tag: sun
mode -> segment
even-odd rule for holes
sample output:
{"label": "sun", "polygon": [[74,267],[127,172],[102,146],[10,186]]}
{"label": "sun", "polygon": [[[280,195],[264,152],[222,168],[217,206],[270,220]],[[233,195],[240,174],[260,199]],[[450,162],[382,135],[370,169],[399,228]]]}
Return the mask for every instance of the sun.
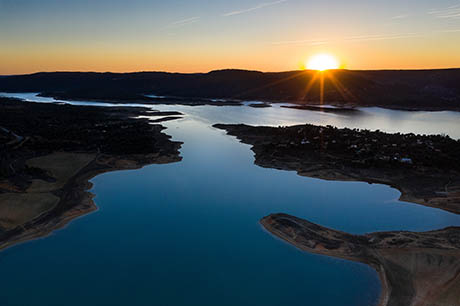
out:
{"label": "sun", "polygon": [[306,69],[322,71],[333,69],[338,69],[339,67],[339,63],[335,57],[331,55],[327,54],[317,54],[309,59],[306,66],[308,68]]}

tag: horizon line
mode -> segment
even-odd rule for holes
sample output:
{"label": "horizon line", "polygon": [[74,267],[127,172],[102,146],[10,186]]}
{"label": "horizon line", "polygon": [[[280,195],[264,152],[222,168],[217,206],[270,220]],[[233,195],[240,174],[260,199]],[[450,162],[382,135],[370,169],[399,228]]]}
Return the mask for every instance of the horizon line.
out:
{"label": "horizon line", "polygon": [[[226,71],[242,71],[247,72],[270,73],[276,73],[297,72],[302,71],[311,72],[319,70],[305,69],[282,70],[280,71],[266,71],[250,69],[240,68],[223,68],[221,69],[216,69],[210,70],[206,72],[182,72],[176,71],[154,70],[137,70],[118,72],[120,71],[106,71],[84,70],[60,70],[38,71],[26,73],[10,74],[0,74],[0,77],[21,76],[37,74],[44,73],[86,73],[109,74],[122,74],[145,73],[157,73],[180,74],[208,74],[213,72]],[[450,67],[428,68],[399,68],[367,69],[349,69],[347,68],[331,69],[325,71],[396,71],[424,71],[447,70],[459,70],[460,66],[456,67]]]}

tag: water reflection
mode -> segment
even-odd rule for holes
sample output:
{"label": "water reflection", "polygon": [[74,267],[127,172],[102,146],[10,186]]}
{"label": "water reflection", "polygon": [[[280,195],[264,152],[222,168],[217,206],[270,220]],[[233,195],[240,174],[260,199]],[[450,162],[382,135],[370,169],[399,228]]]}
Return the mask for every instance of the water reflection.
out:
{"label": "water reflection", "polygon": [[[275,104],[269,108],[256,108],[236,106],[199,106],[167,105],[123,104],[123,106],[139,107],[144,106],[159,110],[175,110],[183,112],[197,119],[210,123],[242,123],[258,125],[268,125],[272,126],[302,124],[306,123],[344,127],[378,130],[395,133],[438,134],[445,134],[455,139],[460,139],[460,112],[444,111],[440,112],[410,111],[389,110],[375,107],[359,108],[361,112],[343,114],[327,113],[303,110],[281,108],[289,103],[282,104]],[[52,98],[40,97],[35,93],[0,93],[1,95],[20,98],[29,101],[48,103],[58,102],[76,105],[86,105],[116,107],[121,104],[91,102],[87,101],[66,101],[56,100]],[[258,101],[246,101],[247,105]]]}

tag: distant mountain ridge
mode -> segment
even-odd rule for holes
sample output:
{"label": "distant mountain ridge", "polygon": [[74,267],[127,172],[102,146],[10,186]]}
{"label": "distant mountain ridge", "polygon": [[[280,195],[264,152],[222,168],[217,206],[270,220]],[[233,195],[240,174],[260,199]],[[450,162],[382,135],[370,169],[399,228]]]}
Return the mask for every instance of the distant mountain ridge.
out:
{"label": "distant mountain ridge", "polygon": [[54,96],[63,99],[141,100],[145,94],[190,98],[257,100],[277,102],[283,101],[297,103],[318,104],[321,100],[321,75],[324,79],[323,104],[358,106],[374,106],[407,109],[450,110],[460,110],[460,69],[414,70],[374,70],[370,71],[336,70],[320,73],[313,71],[264,72],[229,69],[212,71],[207,73],[194,73],[190,74],[159,72],[110,73],[86,72],[44,72],[26,75],[5,76],[0,79],[0,91],[13,92],[40,92],[48,96]]}

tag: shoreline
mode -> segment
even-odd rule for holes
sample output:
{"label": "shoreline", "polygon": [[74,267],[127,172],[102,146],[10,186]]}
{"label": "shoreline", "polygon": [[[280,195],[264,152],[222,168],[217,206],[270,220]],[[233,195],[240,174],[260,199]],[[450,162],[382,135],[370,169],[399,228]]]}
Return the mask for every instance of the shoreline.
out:
{"label": "shoreline", "polygon": [[[20,225],[9,232],[3,232],[7,237],[0,246],[0,250],[28,241],[48,236],[55,230],[65,228],[71,221],[97,210],[94,195],[90,191],[92,184],[90,180],[98,175],[107,172],[141,168],[146,165],[176,162],[181,160],[179,149],[182,143],[170,141],[170,137],[160,132],[165,128],[158,125],[149,129],[142,124],[150,125],[153,121],[138,119],[134,123],[132,116],[137,113],[145,115],[141,108],[123,112],[123,107],[107,110],[102,109],[101,117],[90,120],[90,125],[98,128],[89,131],[91,140],[84,146],[78,143],[77,150],[66,149],[61,151],[51,150],[56,143],[48,141],[50,138],[30,134],[22,129],[17,133],[24,136],[20,143],[13,143],[12,151],[19,156],[27,171],[33,170],[32,174],[27,172],[22,179],[23,191],[26,195],[30,189],[32,193],[47,192],[59,197],[59,202],[51,209],[43,212],[28,222]],[[304,138],[299,138],[301,145],[290,138],[293,135],[300,135],[299,131],[305,132],[309,125],[284,128],[274,128],[252,127],[241,125],[215,125],[215,127],[226,129],[228,134],[237,136],[242,142],[252,145],[257,165],[264,167],[298,171],[299,175],[335,180],[347,180],[364,181],[382,183],[394,187],[391,181],[384,180],[395,176],[384,176],[380,180],[376,179],[378,172],[367,172],[368,176],[356,175],[352,170],[356,165],[349,169],[347,163],[341,164],[333,153],[321,147],[321,156],[334,157],[336,169],[323,160],[310,159],[306,165],[303,161],[306,152],[314,153],[304,146]],[[375,254],[372,248],[367,249],[365,254],[347,253],[336,253],[321,249],[305,247],[289,236],[292,230],[276,231],[266,221],[261,221],[261,225],[271,234],[305,251],[361,262],[370,265],[378,272],[384,294],[382,294],[381,305],[386,305],[391,299],[391,294],[395,287],[393,279],[388,276],[388,268],[377,260],[393,255],[384,253]],[[75,174],[69,177],[54,173],[57,159],[67,161],[71,170],[77,157],[84,155],[94,155],[90,162],[80,162],[84,164]],[[343,233],[342,243],[350,243],[361,248],[368,247],[367,242],[361,241],[363,236],[383,234],[375,233],[361,236]],[[322,241],[324,233],[338,233],[340,232],[313,225],[303,227],[312,230],[319,235],[309,240],[317,244],[315,240]],[[108,140],[109,147],[102,147],[103,152],[92,150],[96,136],[101,136],[103,140]],[[428,233],[413,233],[400,231],[391,233],[398,236],[417,235],[409,238],[417,243]],[[145,138],[135,138],[146,134],[154,143],[155,153],[146,153]],[[128,148],[125,144],[120,144],[119,140],[127,138],[133,141],[135,152],[123,154]],[[402,173],[407,176],[412,169],[412,165],[406,165],[398,160],[396,164],[392,162],[392,167],[402,167]],[[73,138],[58,138],[57,146],[75,146]],[[323,145],[327,135],[322,133],[330,127],[309,127],[323,136],[320,141]],[[404,188],[400,185],[401,199],[406,196],[407,200],[416,203],[411,192],[403,194]],[[438,253],[444,250],[428,247],[431,255],[448,256]],[[284,133],[290,129],[295,133],[281,134],[282,143],[277,137],[272,138],[280,130]],[[61,110],[56,109],[51,122],[55,124],[55,120],[66,122],[65,118],[61,119],[54,118]],[[402,246],[395,246],[391,252],[407,252]],[[453,213],[459,213],[455,204],[453,208],[434,206],[446,210],[453,209]],[[100,119],[108,120],[116,117],[113,123],[100,123]],[[37,147],[46,146],[46,151],[32,151]],[[11,190],[21,184],[11,181]],[[449,228],[434,232],[442,233],[453,230]],[[4,191],[5,185],[0,185],[0,196]],[[81,131],[79,126],[74,132],[78,135]],[[102,136],[114,132],[113,137]],[[418,166],[418,160],[414,159],[414,167]],[[434,147],[439,139],[434,136]],[[18,131],[8,125],[9,131]],[[430,207],[430,203],[417,203]],[[11,142],[7,140],[6,145],[11,147]],[[65,110],[66,106],[56,106]],[[34,164],[44,165],[34,168]],[[41,107],[52,109],[49,105]],[[18,134],[8,136],[16,138]],[[356,136],[361,132],[355,130]],[[16,169],[21,170],[20,164]],[[54,188],[62,184],[61,188]],[[337,242],[333,241],[334,248]],[[129,127],[130,122],[134,125]],[[347,133],[353,132],[348,129]],[[13,110],[18,107],[14,105]],[[83,116],[84,120],[89,120]]]}
{"label": "shoreline", "polygon": [[[282,100],[274,99],[256,99],[259,104],[250,104],[247,106],[257,108],[264,108],[279,104],[284,104],[288,103],[293,105],[287,106],[280,106],[283,108],[323,112],[340,113],[359,113],[361,108],[379,108],[385,110],[403,111],[412,112],[460,112],[460,106],[439,107],[431,106],[420,106],[414,107],[397,105],[373,104],[339,103],[341,102],[327,101],[323,102],[317,101]],[[63,103],[57,100],[69,102],[85,102],[96,103],[119,104],[121,108],[125,104],[143,104],[151,106],[158,105],[204,106],[244,106],[244,102],[251,101],[255,99],[235,99],[231,97],[214,99],[215,98],[177,97],[172,97],[152,98],[148,97],[132,99],[114,98],[69,97],[57,95],[35,92],[39,97],[54,98],[56,101],[52,103]],[[25,93],[29,92],[5,91],[6,94]],[[333,106],[328,108],[323,106]]]}
{"label": "shoreline", "polygon": [[293,239],[285,235],[281,232],[274,229],[266,220],[272,215],[270,215],[259,220],[259,223],[263,230],[274,238],[290,246],[303,252],[307,252],[313,254],[339,259],[346,261],[351,261],[360,263],[371,267],[377,274],[380,281],[380,286],[381,292],[379,296],[378,302],[375,306],[385,306],[388,304],[390,289],[385,274],[380,268],[373,265],[368,262],[362,261],[355,261],[352,257],[346,256],[342,256],[327,254],[324,252],[312,250],[304,247],[303,245],[299,244]]}
{"label": "shoreline", "polygon": [[[213,127],[225,130],[228,135],[235,136],[240,142],[250,145],[255,155],[254,164],[267,168],[294,171],[299,175],[309,177],[335,181],[358,181],[384,184],[399,190],[401,194],[400,200],[444,210],[460,215],[460,174],[453,164],[444,164],[444,158],[451,158],[442,154],[445,144],[458,151],[460,142],[451,139],[417,135],[391,134],[362,130],[340,129],[310,125],[303,125],[288,127],[255,127],[239,124],[232,125],[218,124]],[[261,226],[272,235],[304,251],[359,262],[371,266],[379,275],[381,290],[378,306],[425,306],[424,301],[429,301],[436,305],[455,305],[455,301],[460,300],[460,227],[450,227],[436,231],[422,232],[397,231],[391,232],[378,232],[362,235],[354,235],[320,226],[299,218],[283,214],[273,214],[260,220]],[[393,156],[396,152],[406,152],[399,148],[400,144],[409,145],[407,152],[413,154],[410,159],[401,154],[399,160],[376,158],[375,147],[377,154]],[[375,139],[390,139],[389,144],[395,143],[385,150],[382,146],[386,141],[366,146],[368,142],[373,143]],[[363,146],[364,154],[356,152],[363,152],[353,143],[359,143]],[[421,156],[430,156],[428,165]],[[428,147],[433,147],[435,153],[426,152]]]}
{"label": "shoreline", "polygon": [[[19,92],[39,92],[43,95],[82,100],[90,99],[126,101],[147,100],[170,103],[166,101],[161,101],[164,97],[188,104],[219,104],[211,100],[284,102],[292,102],[298,104],[331,104],[343,106],[370,107],[375,106],[392,109],[438,111],[445,110],[460,111],[460,69],[392,70],[354,70],[338,69],[325,72],[321,82],[317,71],[307,70],[276,72],[265,72],[234,69],[227,69],[200,73],[137,72],[129,73],[66,72],[46,72],[22,75],[6,76],[0,79],[0,91]],[[149,98],[143,96],[151,94]]]}
{"label": "shoreline", "polygon": [[[147,165],[178,162],[182,160],[180,153],[181,142],[171,141],[171,137],[163,132],[164,128],[158,121],[179,119],[182,114],[177,112],[161,112],[143,108],[111,108],[33,103],[25,103],[16,99],[0,98],[0,118],[2,125],[0,136],[0,201],[0,250],[22,242],[46,236],[55,230],[65,226],[74,219],[92,212],[98,209],[93,201],[94,195],[89,191],[93,184],[89,181],[96,176],[106,172],[141,168]],[[14,141],[19,135],[21,142]],[[150,121],[148,117],[159,117]]]}
{"label": "shoreline", "polygon": [[[359,111],[360,108],[378,108],[388,110],[402,111],[415,112],[443,112],[447,111],[454,112],[460,112],[460,106],[443,107],[425,106],[420,106],[414,107],[397,105],[373,104],[366,103],[362,104],[348,103],[342,103],[330,101],[325,101],[322,103],[319,101],[307,101],[309,102],[301,101],[270,101],[274,104],[279,103],[293,103],[292,107],[285,107],[290,108],[302,110],[305,105],[307,107],[318,108],[321,110],[325,109],[324,105],[328,106],[332,106],[337,108],[346,112]],[[305,109],[310,110],[315,111],[312,109]]]}
{"label": "shoreline", "polygon": [[[359,108],[379,108],[389,110],[415,112],[421,111],[430,112],[442,112],[447,111],[456,112],[460,112],[460,106],[445,106],[441,107],[429,106],[409,106],[376,104],[366,104],[344,103],[329,101],[322,102],[318,101],[281,100],[264,99],[257,99],[262,104],[255,106],[248,105],[254,107],[270,107],[271,104],[275,104],[290,103],[294,105],[290,106],[281,106],[284,108],[334,113],[334,109],[325,109],[323,106],[324,104],[336,107],[335,113],[346,113],[359,112]],[[52,98],[56,100],[62,100],[72,102],[76,102],[85,100],[89,102],[109,103],[116,104],[136,103],[154,105],[174,105],[197,106],[209,105],[212,106],[243,106],[244,100],[236,100],[232,97],[216,99],[210,98],[167,97],[163,98],[150,98],[129,100],[123,100],[123,98],[108,98],[104,99],[79,97],[70,97],[55,95],[44,95],[40,92],[37,96]]]}
{"label": "shoreline", "polygon": [[69,96],[54,94],[38,93],[38,97],[52,98],[56,100],[60,100],[72,102],[72,101],[76,102],[83,101],[105,103],[118,104],[122,105],[131,103],[152,105],[174,105],[197,106],[209,105],[212,106],[242,106],[243,104],[239,101],[231,99],[220,99],[217,101],[212,101],[216,99],[201,98],[173,97],[155,98],[151,98],[147,96],[128,99],[121,97],[106,98]]}
{"label": "shoreline", "polygon": [[175,158],[159,160],[152,159],[149,163],[140,163],[134,159],[128,159],[125,157],[115,157],[115,163],[122,161],[134,162],[134,164],[128,163],[126,167],[104,167],[97,161],[100,156],[96,156],[94,160],[84,168],[80,170],[76,176],[71,178],[62,191],[62,195],[56,207],[49,211],[44,212],[26,224],[22,226],[19,234],[16,229],[12,229],[12,238],[8,238],[4,240],[0,241],[0,251],[1,251],[19,244],[38,239],[47,237],[55,231],[66,227],[68,224],[76,219],[97,211],[99,209],[94,201],[95,195],[90,190],[94,185],[89,181],[101,174],[118,171],[140,169],[149,165],[179,162],[181,160]]}
{"label": "shoreline", "polygon": [[[450,227],[441,230],[417,233],[401,231],[391,232],[379,232],[362,235],[354,235],[320,226],[299,218],[284,214],[273,214],[260,219],[261,226],[274,236],[303,251],[362,263],[370,266],[378,273],[381,284],[381,293],[378,306],[395,305],[401,306],[412,305],[426,305],[425,302],[437,303],[441,301],[447,305],[453,305],[460,297],[460,241],[459,237],[460,227]],[[425,278],[429,273],[434,273],[433,282],[428,285],[418,281]],[[441,277],[438,270],[445,272]]]}
{"label": "shoreline", "polygon": [[[383,184],[396,189],[401,193],[399,200],[448,211],[460,215],[460,168],[445,162],[451,158],[457,159],[456,155],[446,156],[439,148],[448,145],[448,154],[460,149],[460,141],[440,136],[426,136],[410,134],[394,134],[353,129],[339,129],[327,126],[303,125],[284,127],[249,126],[242,124],[215,124],[214,127],[225,131],[229,135],[234,136],[243,143],[251,145],[251,149],[255,154],[255,164],[262,167],[290,171],[294,171],[301,176],[334,181],[352,181]],[[425,156],[430,156],[430,160],[424,160]],[[386,150],[381,145],[387,145]]]}

